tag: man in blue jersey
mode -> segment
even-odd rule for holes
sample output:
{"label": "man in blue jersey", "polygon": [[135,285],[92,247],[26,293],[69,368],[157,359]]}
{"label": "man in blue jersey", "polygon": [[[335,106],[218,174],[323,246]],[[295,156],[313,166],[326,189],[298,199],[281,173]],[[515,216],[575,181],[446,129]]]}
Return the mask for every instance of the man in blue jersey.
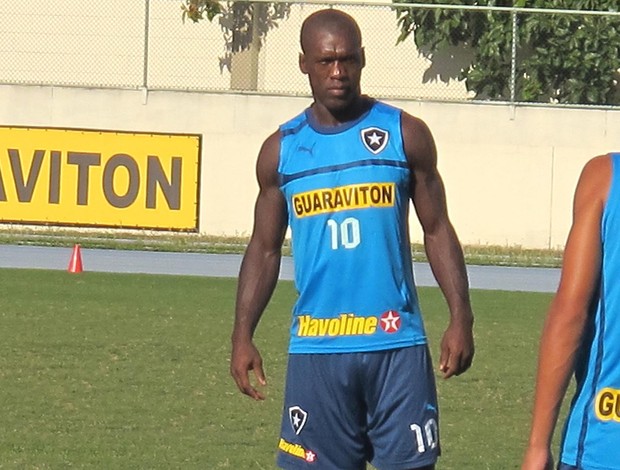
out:
{"label": "man in blue jersey", "polygon": [[572,225],[566,244],[559,287],[548,312],[541,340],[533,415],[529,441],[521,470],[552,470],[554,464],[550,447],[559,412],[571,375],[575,375],[577,387],[564,428],[560,452],[558,470],[620,470],[620,281],[620,169],[620,152],[596,157],[585,164],[575,192]]}
{"label": "man in blue jersey", "polygon": [[[301,32],[300,70],[308,76],[314,100],[311,106],[283,125],[265,141],[258,156],[257,171],[259,187],[253,232],[240,269],[232,344],[231,373],[240,391],[257,400],[265,398],[260,388],[266,384],[261,357],[251,338],[275,287],[279,270],[282,244],[287,227],[291,227],[296,286],[299,294],[293,313],[281,434],[278,443],[278,466],[289,469],[312,468],[342,470],[364,469],[368,461],[381,470],[433,469],[439,452],[438,415],[434,378],[414,282],[407,219],[411,200],[424,231],[425,247],[433,271],[450,308],[450,321],[441,343],[439,369],[446,379],[469,369],[474,351],[468,283],[461,247],[447,214],[444,187],[436,166],[436,150],[430,131],[420,119],[361,94],[360,79],[365,60],[359,27],[349,15],[333,9],[317,11],[304,21]],[[252,369],[259,386],[253,386],[248,374]]]}

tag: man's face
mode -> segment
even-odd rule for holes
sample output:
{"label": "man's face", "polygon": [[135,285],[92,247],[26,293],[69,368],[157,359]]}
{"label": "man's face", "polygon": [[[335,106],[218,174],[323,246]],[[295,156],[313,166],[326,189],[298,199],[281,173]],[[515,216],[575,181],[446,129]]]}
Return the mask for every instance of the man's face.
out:
{"label": "man's face", "polygon": [[336,32],[324,29],[317,29],[307,40],[305,46],[305,53],[300,56],[300,68],[303,73],[308,75],[315,102],[333,113],[345,111],[352,102],[360,96],[360,84],[361,72],[364,65],[364,54],[363,49],[355,38],[345,30]]}

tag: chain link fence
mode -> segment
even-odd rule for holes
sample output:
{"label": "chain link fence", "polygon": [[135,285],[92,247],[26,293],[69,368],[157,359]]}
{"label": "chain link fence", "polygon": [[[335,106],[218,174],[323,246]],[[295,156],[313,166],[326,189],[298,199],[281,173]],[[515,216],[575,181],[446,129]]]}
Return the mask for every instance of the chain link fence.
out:
{"label": "chain link fence", "polygon": [[[233,91],[285,95],[309,95],[307,78],[298,71],[299,31],[303,20],[314,11],[327,7],[340,8],[355,17],[362,30],[367,61],[362,80],[363,92],[377,97],[448,101],[478,101],[570,103],[620,107],[620,15],[616,12],[577,12],[401,3],[285,3],[276,17],[269,17],[270,3],[228,2],[227,14],[195,22],[183,15],[184,0],[108,0],[101,2],[50,0],[24,6],[16,2],[0,2],[0,84],[15,84],[219,92]],[[587,54],[579,57],[578,52],[585,49]],[[567,97],[566,87],[574,94]]]}

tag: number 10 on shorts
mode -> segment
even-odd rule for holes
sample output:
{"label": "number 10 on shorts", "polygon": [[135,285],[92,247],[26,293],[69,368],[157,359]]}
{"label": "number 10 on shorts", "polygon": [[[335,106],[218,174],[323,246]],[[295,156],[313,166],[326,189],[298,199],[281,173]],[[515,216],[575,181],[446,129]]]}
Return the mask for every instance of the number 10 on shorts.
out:
{"label": "number 10 on shorts", "polygon": [[418,452],[423,453],[428,450],[436,448],[438,441],[438,427],[435,419],[431,418],[425,423],[423,427],[418,424],[411,424],[410,428],[413,433],[415,442],[416,442]]}

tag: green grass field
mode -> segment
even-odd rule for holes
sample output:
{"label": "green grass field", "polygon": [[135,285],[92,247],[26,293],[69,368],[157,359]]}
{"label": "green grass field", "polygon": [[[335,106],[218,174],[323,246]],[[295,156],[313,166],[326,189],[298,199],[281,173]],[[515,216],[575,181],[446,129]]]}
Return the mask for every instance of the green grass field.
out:
{"label": "green grass field", "polygon": [[[228,373],[229,345],[236,282],[232,279],[93,273],[70,274],[62,271],[0,270],[0,405],[0,469],[55,469],[78,468],[117,469],[273,469],[279,426],[290,308],[295,298],[292,283],[281,281],[258,330],[256,341],[262,352],[268,378],[267,399],[259,404],[239,394]],[[471,291],[476,317],[477,355],[472,369],[466,374],[446,381],[439,379],[443,454],[437,469],[504,470],[518,468],[527,434],[538,338],[550,294],[485,291]],[[448,316],[438,288],[421,288],[420,295],[434,358],[438,358],[438,342]]]}

